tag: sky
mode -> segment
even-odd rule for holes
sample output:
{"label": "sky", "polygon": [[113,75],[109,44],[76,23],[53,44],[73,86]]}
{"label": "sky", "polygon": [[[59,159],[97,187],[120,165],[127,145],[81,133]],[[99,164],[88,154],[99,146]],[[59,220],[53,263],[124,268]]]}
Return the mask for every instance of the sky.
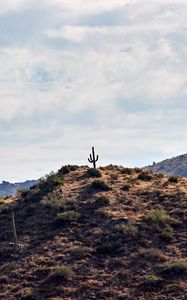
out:
{"label": "sky", "polygon": [[0,132],[1,136],[0,151],[0,180],[7,180],[12,182],[41,177],[50,172],[58,170],[62,165],[69,164],[88,165],[87,159],[93,145],[99,155],[99,165],[118,164],[130,167],[147,165],[187,152],[187,135],[186,131],[187,119],[187,4],[187,0],[42,0],[0,0]]}

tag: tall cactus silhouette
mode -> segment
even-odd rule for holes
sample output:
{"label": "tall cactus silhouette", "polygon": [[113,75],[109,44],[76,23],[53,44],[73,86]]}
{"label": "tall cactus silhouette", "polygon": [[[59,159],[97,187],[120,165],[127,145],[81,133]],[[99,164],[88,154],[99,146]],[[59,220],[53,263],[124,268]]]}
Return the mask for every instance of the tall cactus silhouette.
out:
{"label": "tall cactus silhouette", "polygon": [[95,158],[95,151],[93,146],[92,149],[92,154],[90,154],[90,158],[88,158],[88,161],[91,163],[93,163],[93,166],[96,170],[96,163],[98,160],[99,156],[97,155]]}
{"label": "tall cactus silhouette", "polygon": [[15,251],[17,249],[18,243],[17,235],[16,228],[15,219],[14,212],[12,212],[12,219],[13,231],[14,241],[14,245]]}

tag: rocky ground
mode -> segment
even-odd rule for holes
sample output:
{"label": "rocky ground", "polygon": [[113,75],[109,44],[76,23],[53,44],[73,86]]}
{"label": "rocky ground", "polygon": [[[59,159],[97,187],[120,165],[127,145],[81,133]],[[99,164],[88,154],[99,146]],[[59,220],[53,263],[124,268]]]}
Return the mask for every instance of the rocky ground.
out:
{"label": "rocky ground", "polygon": [[[187,179],[176,177],[169,177],[138,169],[130,169],[112,165],[95,170],[87,167],[65,166],[55,174],[51,174],[45,178],[38,184],[29,190],[25,190],[11,198],[0,200],[0,299],[15,300],[48,300],[89,300],[157,299],[186,299],[187,291],[187,255]],[[17,249],[14,244],[12,229],[12,212],[14,212],[18,241]]]}

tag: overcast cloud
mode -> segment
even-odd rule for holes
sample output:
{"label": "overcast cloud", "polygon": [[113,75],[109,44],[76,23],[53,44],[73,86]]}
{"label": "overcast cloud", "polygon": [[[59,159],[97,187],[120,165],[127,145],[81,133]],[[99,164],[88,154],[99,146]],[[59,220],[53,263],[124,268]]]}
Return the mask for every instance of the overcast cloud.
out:
{"label": "overcast cloud", "polygon": [[0,157],[0,180],[18,181],[28,178],[37,178],[68,163],[87,164],[87,159],[91,146],[94,145],[100,157],[100,165],[112,163],[130,166],[143,166],[169,157],[187,152],[186,116],[187,112],[187,22],[187,2],[183,0],[81,0],[40,0],[40,2],[33,0],[0,0],[0,128],[1,132]]}

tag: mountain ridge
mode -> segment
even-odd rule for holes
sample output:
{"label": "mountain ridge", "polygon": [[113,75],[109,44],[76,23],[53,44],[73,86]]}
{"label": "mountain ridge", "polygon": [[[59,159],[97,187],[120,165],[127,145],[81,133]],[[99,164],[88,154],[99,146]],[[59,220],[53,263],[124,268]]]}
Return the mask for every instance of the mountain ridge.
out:
{"label": "mountain ridge", "polygon": [[145,167],[144,169],[149,169],[156,173],[160,173],[169,175],[173,175],[187,177],[187,154],[181,154],[183,155],[178,155],[178,156],[163,160],[163,161],[156,163],[152,163],[154,164]]}
{"label": "mountain ridge", "polygon": [[11,183],[7,181],[2,181],[2,183],[0,183],[0,196],[11,196],[15,195],[17,191],[23,189],[27,189],[34,185],[38,183],[38,180],[27,180],[23,182],[21,182]]}

